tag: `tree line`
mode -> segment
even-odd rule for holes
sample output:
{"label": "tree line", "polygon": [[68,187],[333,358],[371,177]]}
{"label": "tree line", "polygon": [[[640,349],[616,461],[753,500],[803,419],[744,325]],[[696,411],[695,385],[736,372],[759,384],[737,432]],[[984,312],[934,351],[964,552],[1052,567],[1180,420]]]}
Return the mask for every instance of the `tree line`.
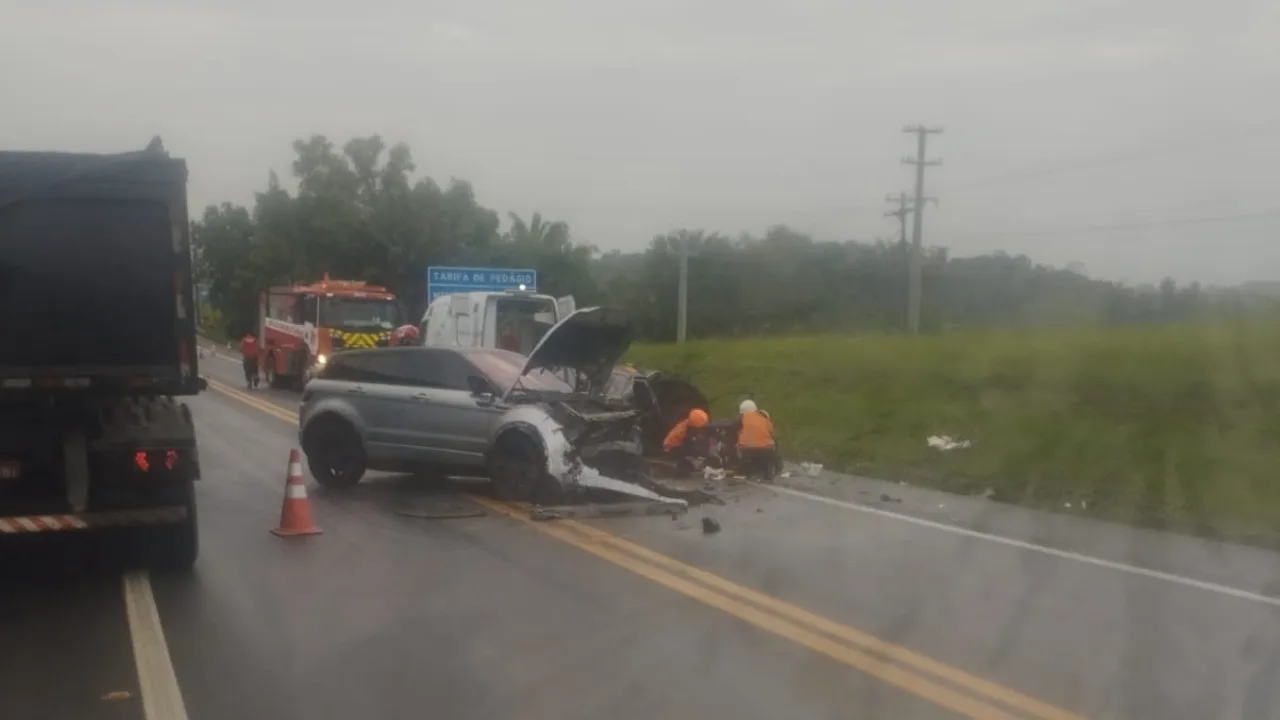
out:
{"label": "tree line", "polygon": [[[688,251],[689,337],[742,336],[811,332],[895,331],[905,326],[908,254],[904,244],[888,241],[819,241],[780,224],[759,235],[729,236],[686,228],[657,236],[643,252],[601,254],[595,246],[574,239],[567,222],[509,215],[505,232],[498,211],[478,204],[471,184],[456,178],[444,186],[416,172],[410,148],[402,142],[388,146],[379,135],[352,138],[339,148],[322,135],[296,141],[291,171],[298,188],[289,193],[273,171],[250,207],[227,203],[208,207],[191,225],[197,275],[226,332],[236,336],[254,328],[258,292],[269,285],[318,280],[327,272],[334,278],[365,280],[393,288],[414,320],[425,310],[427,268],[433,264],[536,268],[541,293],[576,296],[579,305],[605,303],[628,309],[641,339],[662,341],[675,339],[680,254]],[[934,330],[957,326],[1032,326],[1091,323],[1118,324],[1176,322],[1201,316],[1275,311],[1278,301],[1260,293],[1220,294],[1166,280],[1157,288],[1141,288],[1090,278],[1079,272],[1037,264],[1027,257],[996,254],[953,259],[945,248],[929,248],[925,256],[922,329]]]}

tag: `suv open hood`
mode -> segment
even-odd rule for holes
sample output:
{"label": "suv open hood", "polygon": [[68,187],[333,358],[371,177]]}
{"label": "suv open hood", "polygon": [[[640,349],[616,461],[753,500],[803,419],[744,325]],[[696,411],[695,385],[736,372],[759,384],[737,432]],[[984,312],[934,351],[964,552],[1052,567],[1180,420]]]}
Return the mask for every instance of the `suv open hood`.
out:
{"label": "suv open hood", "polygon": [[[591,392],[596,392],[603,388],[617,363],[628,349],[632,339],[631,326],[623,310],[605,307],[593,307],[576,310],[548,330],[530,354],[521,373],[521,377],[539,369],[553,370],[572,369],[585,378]],[[514,385],[505,394],[511,394]]]}

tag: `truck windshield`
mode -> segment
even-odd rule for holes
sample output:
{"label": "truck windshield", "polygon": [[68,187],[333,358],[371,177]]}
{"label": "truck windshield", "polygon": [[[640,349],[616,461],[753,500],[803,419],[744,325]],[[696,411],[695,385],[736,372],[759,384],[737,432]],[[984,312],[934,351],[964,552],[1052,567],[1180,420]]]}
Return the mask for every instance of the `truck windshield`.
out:
{"label": "truck windshield", "polygon": [[389,330],[396,327],[399,312],[396,304],[393,300],[345,297],[325,297],[320,305],[320,325],[330,328],[343,329]]}
{"label": "truck windshield", "polygon": [[530,354],[541,338],[555,323],[556,306],[553,299],[546,297],[499,297],[497,303],[495,340],[498,348],[526,355]]}
{"label": "truck windshield", "polygon": [[174,276],[176,267],[168,207],[164,203],[129,200],[62,199],[15,202],[0,208],[0,338],[0,367],[86,368],[130,368],[176,366],[178,350]]}

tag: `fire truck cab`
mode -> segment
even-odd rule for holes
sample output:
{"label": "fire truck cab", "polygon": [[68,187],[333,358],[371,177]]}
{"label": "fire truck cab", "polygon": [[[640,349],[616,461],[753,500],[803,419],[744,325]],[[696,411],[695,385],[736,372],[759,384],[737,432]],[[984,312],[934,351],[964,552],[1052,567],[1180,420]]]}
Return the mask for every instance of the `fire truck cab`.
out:
{"label": "fire truck cab", "polygon": [[260,294],[259,325],[262,370],[269,385],[273,387],[300,387],[308,381],[314,368],[324,365],[333,353],[348,349],[388,347],[393,330],[399,325],[402,314],[395,295],[386,288],[359,281],[331,280],[327,273],[319,283],[273,287]]}

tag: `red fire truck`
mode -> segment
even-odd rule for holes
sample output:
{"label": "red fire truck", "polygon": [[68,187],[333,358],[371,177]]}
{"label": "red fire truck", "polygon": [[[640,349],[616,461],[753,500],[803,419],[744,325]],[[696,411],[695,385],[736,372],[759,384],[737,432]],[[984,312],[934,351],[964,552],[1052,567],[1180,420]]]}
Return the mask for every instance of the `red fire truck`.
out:
{"label": "red fire truck", "polygon": [[327,273],[319,283],[272,287],[260,294],[259,337],[264,378],[271,387],[291,386],[300,387],[309,379],[314,368],[325,364],[332,354],[347,349],[383,347],[389,346],[392,332],[400,323],[401,311],[395,295],[386,288],[357,281],[331,280]]}

